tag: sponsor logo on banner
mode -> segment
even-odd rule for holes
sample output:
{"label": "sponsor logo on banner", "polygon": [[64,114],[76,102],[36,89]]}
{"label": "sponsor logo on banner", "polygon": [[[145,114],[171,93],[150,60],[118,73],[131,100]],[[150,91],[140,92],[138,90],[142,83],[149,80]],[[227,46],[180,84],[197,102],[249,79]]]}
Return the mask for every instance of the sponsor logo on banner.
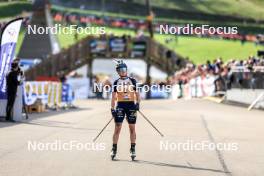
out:
{"label": "sponsor logo on banner", "polygon": [[38,98],[44,104],[54,105],[58,105],[62,102],[67,103],[71,103],[74,99],[73,95],[73,91],[70,85],[65,83],[56,82],[44,81],[28,81],[24,83],[24,100],[26,105],[30,105],[34,104],[37,100]]}

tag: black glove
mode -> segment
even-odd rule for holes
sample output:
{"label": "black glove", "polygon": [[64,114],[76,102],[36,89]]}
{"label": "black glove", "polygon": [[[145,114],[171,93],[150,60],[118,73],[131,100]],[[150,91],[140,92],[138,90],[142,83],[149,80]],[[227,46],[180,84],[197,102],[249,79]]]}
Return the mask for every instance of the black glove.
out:
{"label": "black glove", "polygon": [[116,110],[111,108],[111,113],[113,117],[116,117]]}
{"label": "black glove", "polygon": [[135,110],[139,111],[140,107],[139,103],[136,103],[135,106]]}

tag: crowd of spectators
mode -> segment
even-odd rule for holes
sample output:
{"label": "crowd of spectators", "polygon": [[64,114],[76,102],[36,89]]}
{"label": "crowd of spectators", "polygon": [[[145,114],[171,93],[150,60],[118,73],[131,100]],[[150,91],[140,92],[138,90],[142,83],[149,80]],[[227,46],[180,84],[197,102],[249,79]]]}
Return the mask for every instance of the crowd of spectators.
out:
{"label": "crowd of spectators", "polygon": [[[104,17],[93,15],[87,15],[75,13],[53,12],[53,17],[55,22],[57,22],[69,24],[77,24],[82,26],[86,26],[87,24],[98,25],[121,28],[126,28],[136,30],[145,30],[147,29],[147,25],[145,20],[141,19],[129,19],[125,18],[115,17],[104,16]],[[203,35],[198,35],[201,37],[210,37],[226,39],[233,40],[240,40],[243,44],[243,42],[248,41],[254,42],[257,44],[264,44],[264,35],[262,34],[255,35],[247,34],[246,35],[242,34],[216,34],[218,33],[212,34],[206,33]],[[165,24],[154,21],[156,22],[153,22],[154,30],[155,32],[159,32],[159,26]],[[175,24],[170,24],[170,26],[174,25]],[[197,35],[199,34],[195,34],[193,35]],[[181,24],[178,25],[181,26]]]}
{"label": "crowd of spectators", "polygon": [[264,88],[264,82],[263,78],[264,70],[264,57],[257,57],[251,56],[244,60],[237,60],[233,59],[225,63],[223,62],[222,58],[216,59],[212,62],[208,61],[204,64],[197,65],[190,63],[187,64],[186,67],[175,73],[173,79],[173,83],[181,86],[188,83],[193,78],[199,77],[203,78],[208,77],[212,77],[214,80],[215,88],[215,92],[224,91],[228,89],[235,88]]}
{"label": "crowd of spectators", "polygon": [[[120,28],[125,28],[135,30],[135,32],[147,30],[147,24],[145,20],[141,19],[130,19],[126,18],[114,17],[104,16],[104,17],[93,15],[86,15],[75,13],[53,12],[53,18],[55,22],[68,24],[76,24],[82,26],[93,25],[102,26],[106,26]],[[254,42],[257,44],[264,44],[264,34],[260,34],[256,35],[249,34],[243,35],[245,34],[212,34],[206,33],[203,35],[193,34],[202,37],[208,37],[225,39],[232,40],[240,40],[242,44],[247,41]],[[153,22],[154,30],[155,32],[159,33],[159,27],[160,25],[164,25],[163,23]],[[28,17],[24,17],[23,24],[25,26],[29,25],[30,18]],[[5,21],[0,22],[0,30],[4,27],[7,22]],[[171,26],[175,24],[170,24],[170,26]],[[181,26],[181,24],[178,25]]]}

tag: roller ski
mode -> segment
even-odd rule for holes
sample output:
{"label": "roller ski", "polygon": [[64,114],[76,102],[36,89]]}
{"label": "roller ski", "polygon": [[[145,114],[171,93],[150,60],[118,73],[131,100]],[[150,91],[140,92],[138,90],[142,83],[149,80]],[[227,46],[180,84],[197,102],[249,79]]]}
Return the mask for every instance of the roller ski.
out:
{"label": "roller ski", "polygon": [[136,155],[135,148],[131,148],[130,150],[130,154],[132,161],[135,161]]}

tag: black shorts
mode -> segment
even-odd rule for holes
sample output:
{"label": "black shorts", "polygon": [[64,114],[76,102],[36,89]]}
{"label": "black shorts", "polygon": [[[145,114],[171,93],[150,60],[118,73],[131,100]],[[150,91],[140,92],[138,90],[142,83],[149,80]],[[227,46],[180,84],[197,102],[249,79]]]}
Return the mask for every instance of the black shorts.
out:
{"label": "black shorts", "polygon": [[133,102],[118,102],[116,110],[116,116],[114,117],[115,121],[115,123],[122,123],[126,115],[126,118],[129,124],[134,124],[136,123],[137,113],[136,115],[137,111],[135,109],[135,103]]}

